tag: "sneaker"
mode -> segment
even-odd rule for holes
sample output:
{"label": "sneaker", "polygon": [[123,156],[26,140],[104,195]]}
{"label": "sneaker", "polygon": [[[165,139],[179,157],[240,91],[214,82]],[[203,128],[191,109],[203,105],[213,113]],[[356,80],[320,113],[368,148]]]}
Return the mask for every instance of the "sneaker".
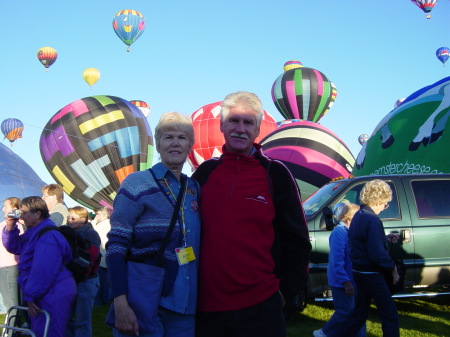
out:
{"label": "sneaker", "polygon": [[318,329],[320,330],[316,330],[313,332],[313,336],[316,337],[328,337],[323,333],[322,329]]}

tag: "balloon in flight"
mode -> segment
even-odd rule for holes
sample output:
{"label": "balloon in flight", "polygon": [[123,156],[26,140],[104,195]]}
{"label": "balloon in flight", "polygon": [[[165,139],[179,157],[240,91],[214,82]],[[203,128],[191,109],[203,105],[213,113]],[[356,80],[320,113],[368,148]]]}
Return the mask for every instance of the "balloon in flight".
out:
{"label": "balloon in flight", "polygon": [[38,50],[37,54],[37,58],[46,69],[47,72],[49,70],[48,69],[56,60],[58,56],[57,52],[54,48],[50,47],[43,47]]}
{"label": "balloon in flight", "polygon": [[24,127],[24,126],[23,122],[18,119],[14,118],[10,118],[3,120],[1,124],[1,130],[6,139],[8,139],[11,143],[18,139],[18,138],[22,138],[22,134]]}
{"label": "balloon in flight", "polygon": [[146,25],[146,20],[144,16],[139,12],[135,10],[127,10],[120,10],[114,17],[112,22],[113,28],[116,34],[128,47],[127,51],[130,52],[130,46],[141,36],[145,29]]}
{"label": "balloon in flight", "polygon": [[439,0],[411,0],[412,2],[426,13],[426,18],[429,19],[431,18],[431,15],[429,14],[435,6],[438,1]]}
{"label": "balloon in flight", "polygon": [[98,69],[94,68],[88,68],[83,71],[82,75],[84,79],[89,85],[91,88],[92,90],[92,86],[99,80],[100,76],[100,72]]}
{"label": "balloon in flight", "polygon": [[361,134],[358,138],[358,143],[359,141],[360,145],[364,145],[367,141],[369,139],[369,135],[367,134]]}
{"label": "balloon in flight", "polygon": [[442,47],[436,50],[436,57],[443,63],[444,67],[446,62],[449,58],[450,54],[450,49],[447,47]]}

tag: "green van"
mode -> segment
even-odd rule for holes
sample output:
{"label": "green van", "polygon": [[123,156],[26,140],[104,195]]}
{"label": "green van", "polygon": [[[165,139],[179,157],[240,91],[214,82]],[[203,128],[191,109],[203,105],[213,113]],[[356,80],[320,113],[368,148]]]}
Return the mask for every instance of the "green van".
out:
{"label": "green van", "polygon": [[306,200],[303,204],[308,225],[312,247],[310,262],[310,274],[308,288],[309,297],[328,297],[330,293],[327,281],[327,269],[329,248],[328,239],[333,226],[333,209],[339,203],[345,201],[358,204],[360,192],[365,183],[374,179],[381,179],[385,181],[391,186],[393,193],[393,199],[390,203],[388,208],[379,214],[384,226],[386,234],[397,234],[401,237],[396,244],[390,244],[390,253],[393,258],[403,260],[407,267],[405,294],[418,289],[423,291],[433,286],[446,287],[450,286],[450,174],[426,174],[422,175],[409,175],[363,176],[333,181],[324,186]]}

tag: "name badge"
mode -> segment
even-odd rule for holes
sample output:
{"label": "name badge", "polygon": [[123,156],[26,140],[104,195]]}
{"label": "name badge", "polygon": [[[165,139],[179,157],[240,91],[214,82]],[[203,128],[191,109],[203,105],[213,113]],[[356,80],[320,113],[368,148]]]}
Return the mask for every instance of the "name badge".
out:
{"label": "name badge", "polygon": [[187,247],[177,248],[175,250],[179,265],[183,265],[195,260],[196,259],[195,256],[194,251],[192,246]]}

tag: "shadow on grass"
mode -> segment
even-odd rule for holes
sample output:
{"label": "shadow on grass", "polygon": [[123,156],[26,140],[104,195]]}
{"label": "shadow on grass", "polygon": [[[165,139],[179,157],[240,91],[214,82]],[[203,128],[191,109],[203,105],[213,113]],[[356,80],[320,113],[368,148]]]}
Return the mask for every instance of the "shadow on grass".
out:
{"label": "shadow on grass", "polygon": [[[395,300],[399,314],[401,332],[401,336],[415,337],[432,336],[448,336],[448,328],[450,324],[450,295],[444,295],[435,297],[405,298]],[[288,323],[288,337],[311,336],[313,331],[321,328],[330,318],[334,311],[332,302],[310,302],[305,310],[291,318]],[[378,337],[382,335],[381,324],[377,316],[376,307],[372,305],[369,313],[369,317],[367,321],[367,337]]]}

